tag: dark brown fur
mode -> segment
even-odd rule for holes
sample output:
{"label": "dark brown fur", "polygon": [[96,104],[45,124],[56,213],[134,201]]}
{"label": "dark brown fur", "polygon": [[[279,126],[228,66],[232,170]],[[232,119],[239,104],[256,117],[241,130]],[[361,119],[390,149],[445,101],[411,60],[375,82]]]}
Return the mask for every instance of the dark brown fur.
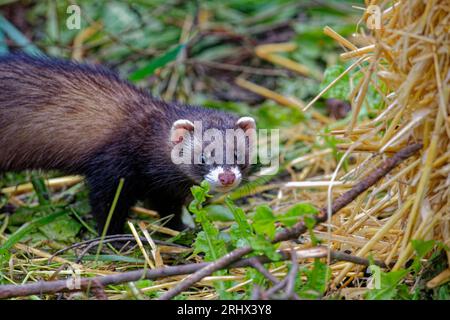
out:
{"label": "dark brown fur", "polygon": [[92,211],[102,229],[120,178],[125,178],[125,184],[108,233],[117,233],[121,232],[130,206],[140,199],[148,198],[161,215],[174,214],[178,217],[172,221],[172,226],[180,226],[181,207],[189,193],[189,188],[201,174],[202,168],[196,167],[185,173],[170,161],[169,133],[172,123],[178,119],[203,120],[205,128],[214,127],[221,129],[233,127],[236,117],[226,113],[202,108],[159,101],[145,92],[118,78],[116,74],[102,67],[81,64],[45,57],[33,57],[22,55],[10,55],[0,58],[0,172],[30,169],[56,169],[71,173],[85,174],[89,186]]}

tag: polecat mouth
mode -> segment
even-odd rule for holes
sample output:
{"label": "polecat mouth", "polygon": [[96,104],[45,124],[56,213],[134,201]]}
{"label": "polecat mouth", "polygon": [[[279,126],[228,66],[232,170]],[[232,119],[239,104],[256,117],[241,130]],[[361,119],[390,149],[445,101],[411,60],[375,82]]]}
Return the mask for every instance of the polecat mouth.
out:
{"label": "polecat mouth", "polygon": [[224,193],[229,191],[233,189],[239,185],[242,179],[242,175],[240,171],[237,167],[226,168],[219,166],[211,170],[204,178],[209,184],[212,191]]}

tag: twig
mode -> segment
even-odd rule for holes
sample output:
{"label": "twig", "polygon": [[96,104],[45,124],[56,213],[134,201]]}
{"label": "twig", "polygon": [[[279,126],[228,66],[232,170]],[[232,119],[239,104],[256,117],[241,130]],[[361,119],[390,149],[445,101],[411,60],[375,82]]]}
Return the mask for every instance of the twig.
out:
{"label": "twig", "polygon": [[101,244],[114,243],[118,240],[112,239],[104,240],[100,239],[100,240],[93,242],[87,245],[83,251],[78,255],[76,260],[75,261],[77,264],[81,263],[84,257],[89,251],[95,247],[100,245]]}
{"label": "twig", "polygon": [[291,263],[292,261],[291,269],[289,273],[286,278],[287,278],[285,294],[284,298],[287,299],[299,299],[299,298],[295,292],[295,284],[298,271],[299,268],[297,258],[295,251],[296,250],[292,250],[291,253]]}
{"label": "twig", "polygon": [[288,277],[285,277],[284,279],[277,284],[272,287],[265,292],[262,292],[261,295],[264,300],[266,300],[273,296],[276,292],[282,289],[286,286],[288,279]]}
{"label": "twig", "polygon": [[[98,245],[102,241],[101,237],[96,238],[76,243],[72,245],[57,251],[49,259],[49,263],[55,257],[67,251],[81,247],[88,246],[95,244],[92,246]],[[117,235],[111,235],[107,236],[103,239],[103,243],[118,242],[134,242],[137,240],[130,234],[119,234]],[[157,240],[153,240],[156,244],[177,247],[186,249],[187,247],[165,241]],[[146,242],[146,238],[140,236],[141,241]],[[82,260],[82,255],[80,255]]]}
{"label": "twig", "polygon": [[98,300],[108,300],[108,298],[104,290],[104,286],[97,280],[96,280],[92,282],[91,290],[97,299]]}
{"label": "twig", "polygon": [[257,285],[256,284],[253,288],[252,294],[250,300],[260,300],[261,292],[260,287]]}
{"label": "twig", "polygon": [[[368,174],[367,177],[358,183],[351,189],[340,196],[333,203],[331,213],[335,214],[344,207],[353,201],[359,195],[372,186],[399,164],[422,148],[422,143],[417,143],[408,146],[401,150],[392,157],[387,159],[376,169]],[[210,275],[216,271],[224,268],[253,251],[251,247],[247,246],[236,249],[219,259],[189,276],[183,281],[160,297],[161,300],[171,299],[205,277]],[[275,236],[274,243],[296,238],[308,229],[302,220],[289,229],[285,229]],[[316,223],[321,223],[327,221],[327,208],[326,206],[320,210],[319,214],[315,217]]]}
{"label": "twig", "polygon": [[276,284],[280,281],[266,269],[258,259],[254,258],[249,258],[251,259],[250,262],[251,266],[261,273],[265,277],[273,284]]}
{"label": "twig", "polygon": [[286,288],[285,293],[280,299],[289,299],[300,300],[300,298],[295,292],[295,284],[296,278],[298,271],[298,264],[296,252],[292,249],[290,253],[291,259],[292,264],[291,269],[286,277],[280,282],[276,283],[273,287],[264,292],[259,293],[264,300],[276,298],[273,296],[279,291],[284,288]]}

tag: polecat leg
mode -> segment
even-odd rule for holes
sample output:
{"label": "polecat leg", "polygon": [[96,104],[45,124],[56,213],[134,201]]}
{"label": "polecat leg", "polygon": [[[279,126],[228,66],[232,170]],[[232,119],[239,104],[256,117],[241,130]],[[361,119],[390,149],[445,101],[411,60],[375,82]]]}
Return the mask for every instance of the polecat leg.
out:
{"label": "polecat leg", "polygon": [[[115,179],[110,183],[100,182],[94,178],[92,179],[88,178],[88,183],[90,187],[90,199],[91,211],[97,223],[97,230],[101,235],[106,225],[108,215],[111,209],[116,192],[119,185],[119,180]],[[124,225],[128,216],[130,207],[136,202],[136,199],[129,187],[129,183],[125,182],[120,194],[112,215],[106,235],[121,234],[124,230]]]}
{"label": "polecat leg", "polygon": [[186,229],[187,227],[182,221],[182,207],[184,203],[184,199],[177,199],[172,196],[159,193],[155,193],[150,196],[150,200],[153,209],[157,211],[161,218],[171,215],[173,216],[163,225],[169,228],[180,231]]}

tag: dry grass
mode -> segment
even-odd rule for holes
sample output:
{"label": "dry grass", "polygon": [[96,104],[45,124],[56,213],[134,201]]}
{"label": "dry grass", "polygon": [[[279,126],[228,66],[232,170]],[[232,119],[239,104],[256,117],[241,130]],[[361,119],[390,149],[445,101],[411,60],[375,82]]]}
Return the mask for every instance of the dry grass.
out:
{"label": "dry grass", "polygon": [[[337,147],[345,152],[344,156],[336,166],[324,157],[324,151],[317,151],[293,161],[288,169],[293,180],[279,190],[278,197],[271,203],[284,208],[300,199],[323,205],[342,192],[340,188],[362,178],[369,168],[374,168],[390,152],[394,152],[409,143],[421,141],[425,144],[422,152],[380,182],[377,187],[363,195],[330,221],[326,230],[316,233],[334,250],[348,250],[360,257],[371,256],[388,264],[395,261],[394,270],[404,267],[407,260],[414,256],[411,239],[424,240],[434,239],[450,245],[450,186],[449,172],[450,140],[449,91],[450,39],[449,35],[450,7],[445,0],[424,1],[397,1],[392,7],[385,7],[387,1],[366,1],[368,5],[378,5],[383,8],[382,27],[365,36],[367,45],[359,48],[327,26],[323,31],[351,51],[341,54],[343,60],[353,59],[354,63],[341,76],[358,67],[363,76],[351,93],[352,115],[349,122],[335,127],[331,134],[347,142]],[[377,114],[373,120],[358,121],[358,115],[366,99],[369,84],[384,88],[378,92],[383,95],[384,107],[379,110],[371,110]],[[338,263],[331,265],[333,272],[333,287],[339,284],[341,288],[354,283],[360,268],[350,263]],[[300,140],[313,147],[309,140],[301,138],[321,129],[308,122],[285,134],[293,138],[288,140],[288,145]],[[351,156],[357,162],[347,174],[342,169],[343,162]],[[303,109],[308,110],[339,78],[327,87]],[[450,278],[447,270],[436,278],[442,283]],[[294,169],[293,164],[303,163],[301,171]],[[429,286],[436,286],[438,282],[430,281]],[[316,191],[300,189],[316,187]],[[364,293],[364,289],[358,289],[358,295]]]}
{"label": "dry grass", "polygon": [[[352,179],[363,176],[366,168],[375,166],[379,158],[383,158],[388,149],[416,141],[424,141],[423,152],[383,181],[374,189],[349,207],[349,215],[336,217],[331,223],[330,228],[333,239],[329,245],[335,249],[350,249],[359,256],[366,257],[370,254],[388,263],[396,261],[393,271],[401,268],[413,254],[411,239],[435,239],[450,245],[449,229],[450,207],[448,158],[450,154],[449,90],[450,40],[449,36],[450,8],[446,1],[401,1],[392,8],[384,8],[383,27],[374,31],[371,46],[351,51],[351,58],[364,58],[369,62],[361,67],[364,78],[352,93],[352,121],[339,135],[351,143],[344,157],[355,153],[359,148],[370,145],[374,154],[358,156],[358,164],[350,173],[342,176],[339,165],[334,174],[335,180]],[[385,84],[384,98],[385,108],[378,111],[375,119],[357,123],[358,112],[364,102],[368,83]],[[334,278],[334,284],[341,283],[348,273],[357,267],[346,262]],[[383,5],[383,1],[371,1],[371,4]],[[349,58],[349,53],[343,53],[342,58]],[[358,246],[351,242],[358,238]]]}

